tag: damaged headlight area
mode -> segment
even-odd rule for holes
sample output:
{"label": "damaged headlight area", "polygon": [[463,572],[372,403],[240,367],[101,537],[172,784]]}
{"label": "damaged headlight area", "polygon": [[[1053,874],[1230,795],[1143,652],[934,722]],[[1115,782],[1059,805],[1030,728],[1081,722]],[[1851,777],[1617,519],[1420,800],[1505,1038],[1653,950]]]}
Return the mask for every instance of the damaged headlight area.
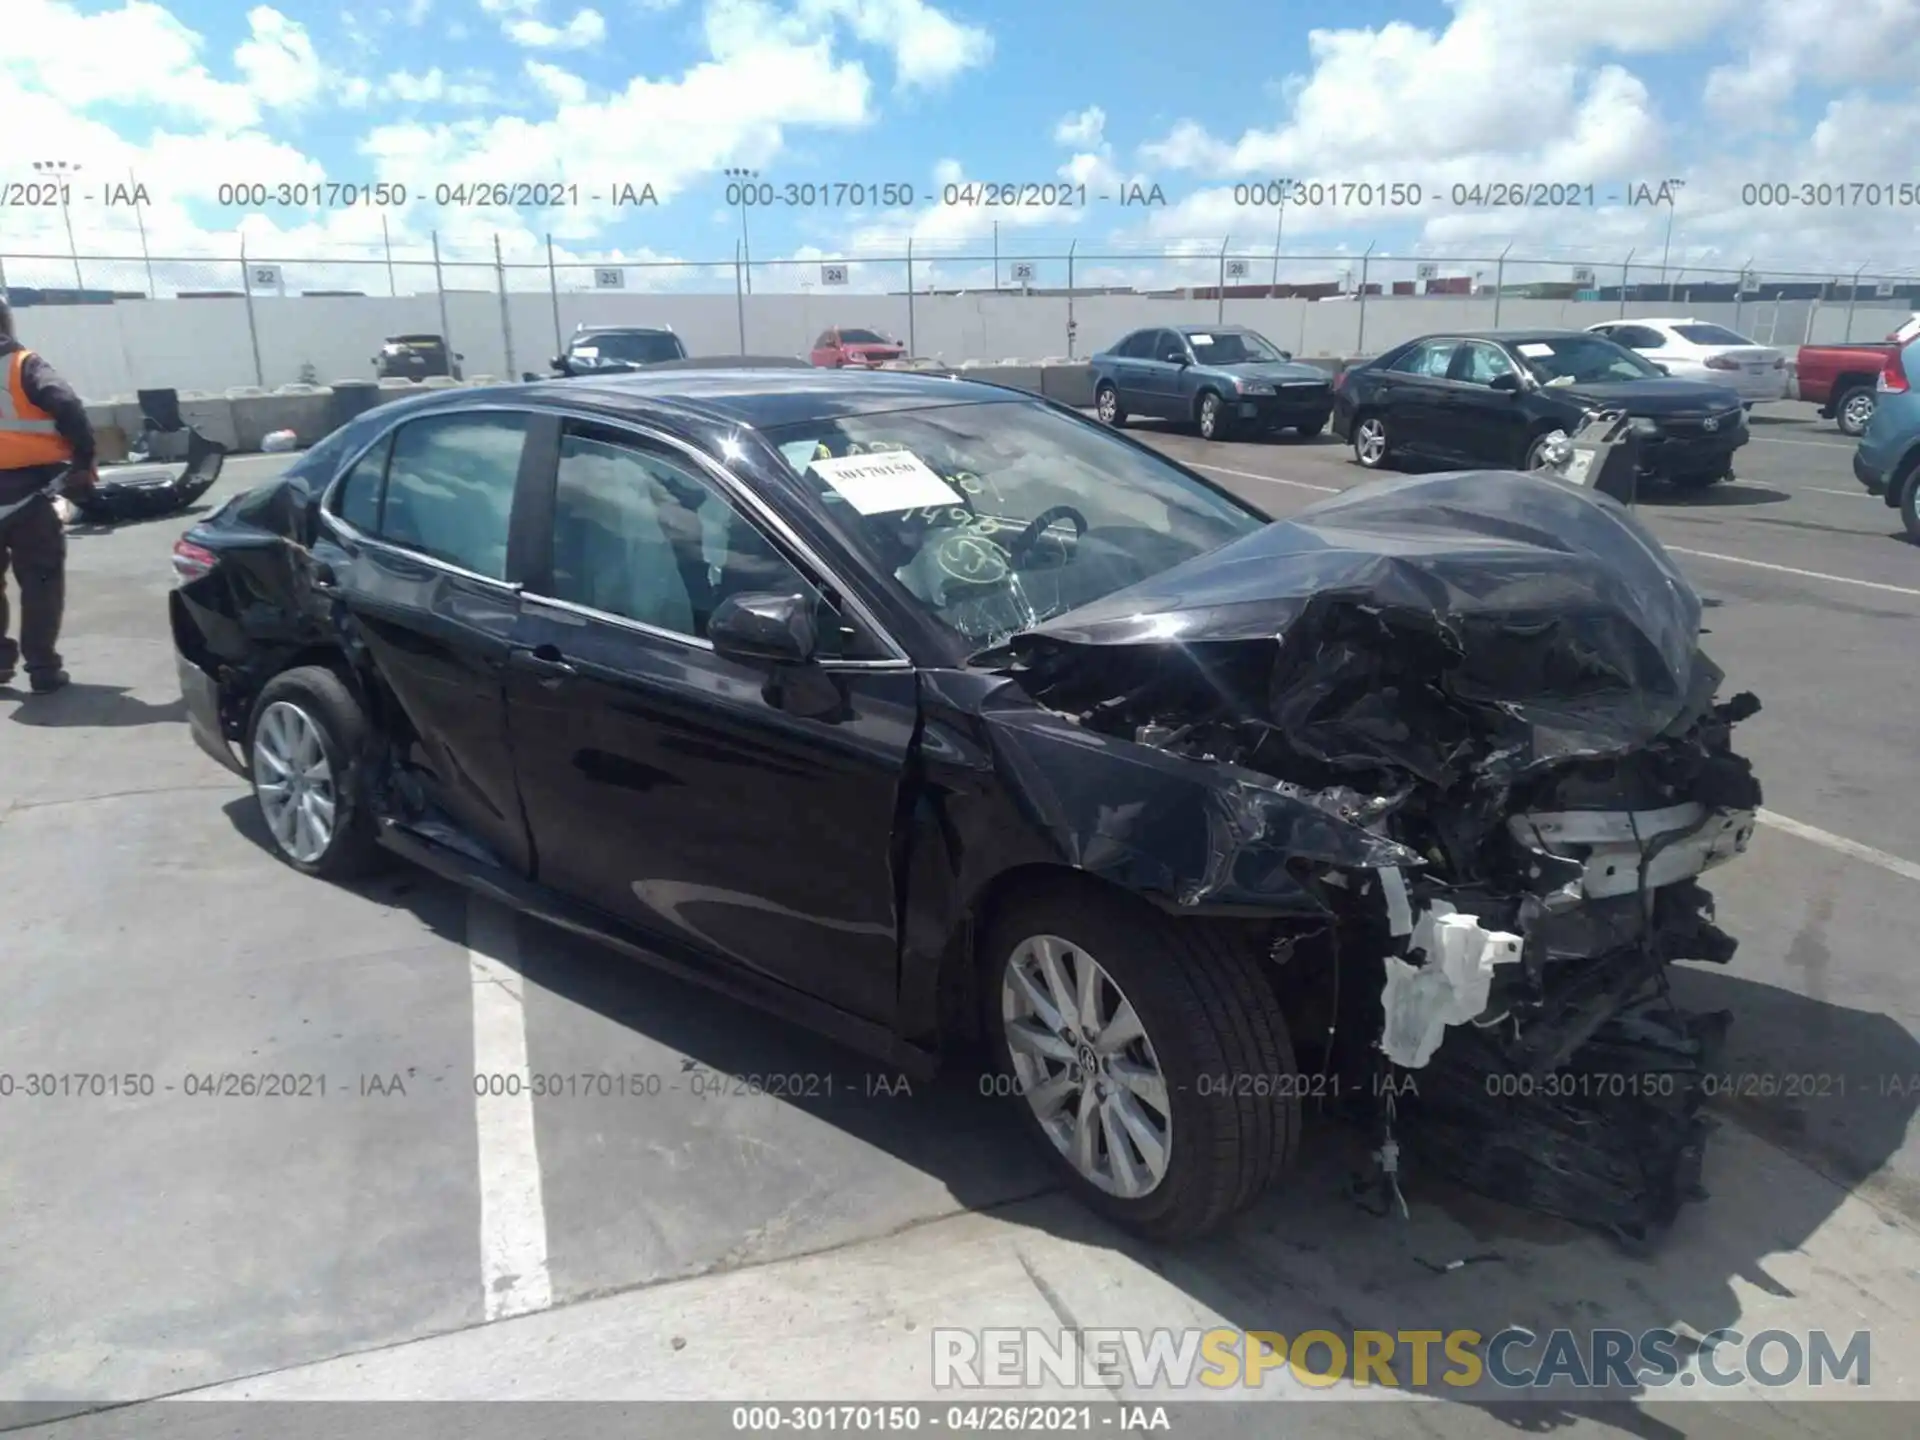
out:
{"label": "damaged headlight area", "polygon": [[1400,1155],[1491,1196],[1641,1240],[1653,1238],[1700,1188],[1704,1090],[1730,1016],[1685,1014],[1669,998],[1665,971],[1676,961],[1726,963],[1735,951],[1697,877],[1747,848],[1762,795],[1749,763],[1732,748],[1732,729],[1760,707],[1750,694],[1716,701],[1722,674],[1699,648],[1700,603],[1656,542],[1613,502],[1532,476],[1470,473],[1367,486],[1248,538],[1211,562],[1016,638],[1005,665],[1031,697],[1088,730],[1187,759],[1267,776],[1291,794],[1396,846],[1410,861],[1319,869],[1309,885],[1331,920],[1314,943],[1277,946],[1289,986],[1325,981],[1331,1064],[1371,1097],[1389,1183]]}

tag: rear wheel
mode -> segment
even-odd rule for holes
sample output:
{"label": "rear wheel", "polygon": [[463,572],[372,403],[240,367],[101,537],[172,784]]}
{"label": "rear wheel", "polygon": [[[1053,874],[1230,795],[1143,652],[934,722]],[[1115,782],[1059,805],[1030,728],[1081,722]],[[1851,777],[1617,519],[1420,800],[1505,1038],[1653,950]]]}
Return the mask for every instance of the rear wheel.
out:
{"label": "rear wheel", "polygon": [[1856,438],[1864,433],[1871,421],[1876,405],[1875,389],[1871,386],[1856,385],[1843,392],[1834,402],[1837,427],[1845,435]]}
{"label": "rear wheel", "polygon": [[1355,461],[1363,467],[1372,470],[1384,469],[1392,462],[1393,446],[1385,418],[1375,413],[1362,413],[1355,420],[1351,434]]}
{"label": "rear wheel", "polygon": [[1905,480],[1899,508],[1902,521],[1908,537],[1913,542],[1920,543],[1920,467],[1910,468]]}
{"label": "rear wheel", "polygon": [[368,872],[380,856],[372,818],[361,798],[362,766],[370,728],[358,702],[338,676],[321,667],[300,667],[277,676],[262,689],[249,726],[247,756],[258,809],[281,859],[304,874],[342,881]]}
{"label": "rear wheel", "polygon": [[986,937],[988,1029],[997,1066],[1024,1117],[1084,1203],[1149,1238],[1180,1239],[1211,1231],[1256,1199],[1292,1160],[1299,1124],[1298,1084],[1289,1038],[1277,1002],[1253,959],[1204,922],[1170,920],[1130,899],[1063,887],[1014,902],[995,920]]}
{"label": "rear wheel", "polygon": [[1101,422],[1116,428],[1124,426],[1127,420],[1126,412],[1120,407],[1116,387],[1110,383],[1103,383],[1096,391],[1096,413]]}
{"label": "rear wheel", "polygon": [[1311,439],[1322,433],[1328,424],[1329,416],[1322,415],[1309,422],[1293,427],[1295,434],[1301,439]]}

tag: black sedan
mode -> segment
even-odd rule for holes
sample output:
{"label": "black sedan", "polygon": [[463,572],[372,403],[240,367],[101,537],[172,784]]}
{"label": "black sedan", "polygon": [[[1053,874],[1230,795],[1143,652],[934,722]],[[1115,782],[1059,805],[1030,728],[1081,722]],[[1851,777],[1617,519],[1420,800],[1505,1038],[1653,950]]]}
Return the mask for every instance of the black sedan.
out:
{"label": "black sedan", "polygon": [[1414,338],[1345,373],[1336,380],[1334,432],[1352,443],[1358,464],[1376,470],[1403,459],[1450,465],[1535,469],[1592,411],[1620,409],[1632,417],[1641,473],[1687,489],[1704,488],[1731,476],[1734,453],[1750,439],[1743,404],[1737,393],[1718,386],[1671,378],[1660,367],[1607,338],[1586,332],[1553,330],[1458,333]]}
{"label": "black sedan", "polygon": [[[1658,545],[1623,508],[1539,475],[1460,474],[1362,487],[1279,523],[1149,448],[1037,396],[948,377],[806,369],[686,369],[434,394],[371,410],[180,539],[169,611],[192,734],[205,751],[248,779],[279,857],[305,874],[344,878],[393,853],[642,959],[830,1033],[916,1075],[979,1041],[993,1058],[982,1088],[1005,1097],[1085,1199],[1149,1235],[1197,1234],[1250,1203],[1290,1160],[1306,1099],[1354,1103],[1373,1126],[1404,1124],[1407,1153],[1511,1199],[1618,1229],[1661,1225],[1693,1187],[1712,1028],[1648,998],[1654,965],[1730,954],[1693,877],[1744,848],[1759,790],[1727,741],[1743,705],[1713,703],[1718,673],[1697,649],[1700,603]],[[1494,1087],[1495,1075],[1622,1068],[1640,1050],[1671,1084],[1627,1100],[1603,1087]],[[1290,1034],[1312,1035],[1311,1074],[1297,1065]]]}

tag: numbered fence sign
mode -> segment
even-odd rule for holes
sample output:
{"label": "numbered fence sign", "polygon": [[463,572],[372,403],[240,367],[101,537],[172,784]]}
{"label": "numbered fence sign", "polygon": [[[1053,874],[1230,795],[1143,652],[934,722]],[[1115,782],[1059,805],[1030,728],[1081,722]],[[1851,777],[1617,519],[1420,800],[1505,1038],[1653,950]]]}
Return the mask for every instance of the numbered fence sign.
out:
{"label": "numbered fence sign", "polygon": [[1890,298],[1896,293],[1896,283],[1891,280],[1881,280],[1876,283],[1875,290],[1876,298]]}
{"label": "numbered fence sign", "polygon": [[283,280],[279,265],[270,264],[250,264],[248,268],[249,276],[249,287],[253,289],[279,289]]}
{"label": "numbered fence sign", "polygon": [[1592,288],[1596,282],[1595,272],[1592,268],[1581,267],[1573,270],[1572,278],[1574,285],[1585,288]]}
{"label": "numbered fence sign", "polygon": [[1024,262],[1017,262],[1011,266],[1011,277],[1014,282],[1020,284],[1030,284],[1035,280],[1036,268],[1032,263]]}
{"label": "numbered fence sign", "polygon": [[1226,275],[1230,278],[1244,278],[1248,273],[1249,269],[1248,262],[1244,260],[1229,260],[1226,265]]}
{"label": "numbered fence sign", "polygon": [[842,286],[848,284],[849,268],[843,264],[822,264],[821,269],[821,285]]}
{"label": "numbered fence sign", "polygon": [[596,268],[594,272],[594,288],[607,289],[618,289],[625,288],[625,279],[624,270],[620,268]]}
{"label": "numbered fence sign", "polygon": [[1416,280],[1423,281],[1432,280],[1438,278],[1439,268],[1437,264],[1423,263],[1416,266]]}

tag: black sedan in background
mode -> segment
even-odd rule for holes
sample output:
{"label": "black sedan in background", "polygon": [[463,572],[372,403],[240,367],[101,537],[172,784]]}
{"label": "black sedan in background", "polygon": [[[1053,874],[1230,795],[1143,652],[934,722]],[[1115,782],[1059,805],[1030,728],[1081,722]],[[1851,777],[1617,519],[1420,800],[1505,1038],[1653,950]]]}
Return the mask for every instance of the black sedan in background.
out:
{"label": "black sedan in background", "polygon": [[1578,330],[1471,332],[1419,337],[1347,371],[1336,380],[1334,432],[1352,443],[1357,463],[1376,470],[1402,459],[1454,466],[1536,469],[1556,438],[1572,433],[1593,410],[1623,410],[1632,418],[1642,473],[1690,490],[1731,478],[1734,453],[1750,438],[1739,394],[1718,386],[1671,378],[1660,367],[1607,338]]}
{"label": "black sedan in background", "polygon": [[[1543,1088],[1538,1107],[1489,1084],[1545,1057],[1575,1069],[1653,1044],[1664,1076],[1686,1068],[1672,1013],[1623,1015],[1648,982],[1648,958],[1726,958],[1692,876],[1744,848],[1752,806],[1703,655],[1694,592],[1629,511],[1574,487],[1514,473],[1455,474],[1362,486],[1280,523],[1139,442],[1032,394],[952,378],[803,367],[651,370],[432,394],[371,410],[183,535],[169,615],[193,738],[251,784],[264,835],[302,873],[340,879],[393,854],[622,951],[824,1031],[919,1076],[952,1050],[984,1040],[996,1068],[983,1084],[1046,1148],[1083,1199],[1152,1236],[1193,1235],[1249,1204],[1288,1165],[1307,1096],[1351,1096],[1377,1134],[1379,1095],[1396,1096],[1410,1153],[1503,1196],[1617,1228],[1660,1222],[1693,1187],[1697,1090],[1680,1074],[1647,1113],[1603,1087],[1604,1114]],[[1557,898],[1538,947],[1478,992],[1504,1023],[1442,1033],[1465,1015],[1431,952],[1438,932],[1513,959],[1549,882]],[[1541,854],[1541,825],[1576,808],[1585,826],[1578,855]],[[1624,845],[1662,845],[1658,870],[1621,899]],[[1421,1074],[1419,1097],[1374,1087],[1383,1051]],[[1300,1075],[1290,1032],[1343,1074]],[[1667,809],[1624,813],[1655,792]]]}

